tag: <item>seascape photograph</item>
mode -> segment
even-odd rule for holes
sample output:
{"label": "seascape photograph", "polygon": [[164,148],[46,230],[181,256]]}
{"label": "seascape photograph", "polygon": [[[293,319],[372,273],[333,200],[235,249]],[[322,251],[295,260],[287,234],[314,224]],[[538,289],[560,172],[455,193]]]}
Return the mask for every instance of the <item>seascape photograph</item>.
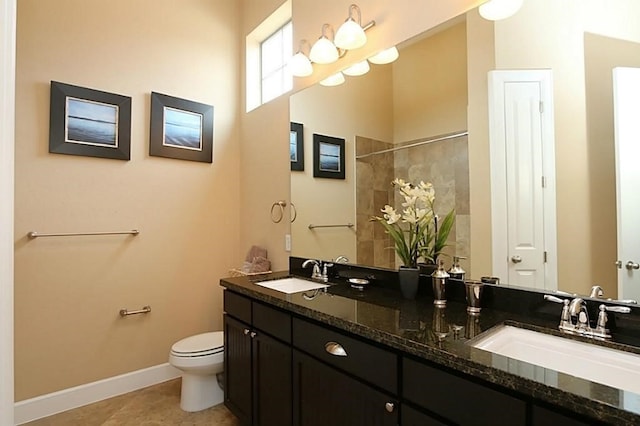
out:
{"label": "seascape photograph", "polygon": [[333,172],[340,172],[340,147],[339,145],[324,143],[321,142],[319,145],[319,167],[320,171]]}
{"label": "seascape photograph", "polygon": [[65,142],[118,148],[118,106],[80,99],[71,97],[67,97],[66,107]]}
{"label": "seascape photograph", "polygon": [[164,107],[164,130],[163,145],[179,148],[202,151],[202,123],[203,119],[202,114],[185,111],[168,107]]}
{"label": "seascape photograph", "polygon": [[294,162],[298,162],[297,143],[297,132],[293,131],[290,131],[290,160]]}

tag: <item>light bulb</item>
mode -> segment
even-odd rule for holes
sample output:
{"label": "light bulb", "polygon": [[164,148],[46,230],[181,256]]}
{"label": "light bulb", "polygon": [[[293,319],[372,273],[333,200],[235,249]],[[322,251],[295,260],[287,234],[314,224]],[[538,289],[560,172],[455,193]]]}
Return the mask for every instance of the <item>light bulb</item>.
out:
{"label": "light bulb", "polygon": [[370,69],[370,68],[369,64],[367,60],[364,60],[353,65],[344,70],[343,69],[343,73],[349,76],[358,76],[366,74]]}
{"label": "light bulb", "polygon": [[309,57],[311,61],[320,64],[328,64],[337,61],[339,57],[338,51],[336,47],[329,39],[324,36],[322,36],[315,42],[311,49]]}
{"label": "light bulb", "polygon": [[490,0],[480,6],[478,10],[480,15],[485,19],[493,21],[505,19],[515,14],[521,7],[523,3],[523,0]]}
{"label": "light bulb", "polygon": [[343,76],[342,72],[338,72],[338,73],[332,75],[320,81],[319,84],[325,86],[336,86],[344,83],[345,81],[344,74]]}
{"label": "light bulb", "polygon": [[335,36],[334,42],[337,47],[342,49],[349,50],[356,49],[363,46],[366,43],[367,39],[363,28],[356,22],[350,18],[342,24],[338,30]]}
{"label": "light bulb", "polygon": [[289,63],[289,67],[293,76],[298,77],[307,77],[313,73],[313,68],[311,63],[308,57],[302,52],[298,52],[291,58]]}
{"label": "light bulb", "polygon": [[373,56],[368,59],[370,63],[377,64],[386,64],[390,63],[394,61],[399,57],[399,53],[396,47],[394,46],[380,52]]}

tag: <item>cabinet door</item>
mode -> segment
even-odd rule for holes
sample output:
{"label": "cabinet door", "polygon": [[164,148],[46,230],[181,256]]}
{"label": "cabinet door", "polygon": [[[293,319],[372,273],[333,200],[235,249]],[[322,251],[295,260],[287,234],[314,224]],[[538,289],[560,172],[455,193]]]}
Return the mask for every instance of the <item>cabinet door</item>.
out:
{"label": "cabinet door", "polygon": [[293,411],[294,415],[293,424],[297,426],[315,426],[338,425],[361,426],[394,426],[398,424],[397,401],[387,395],[372,388],[294,349],[293,354],[293,362],[294,404]]}
{"label": "cabinet door", "polygon": [[239,418],[242,424],[251,424],[252,418],[252,341],[249,334],[250,330],[249,326],[226,315],[224,315],[224,335],[225,343],[224,354],[225,362],[224,375],[225,379],[224,390],[224,404],[235,416]]}
{"label": "cabinet door", "polygon": [[259,331],[253,337],[254,406],[254,425],[259,426],[290,426],[292,422],[292,372],[291,368],[292,354],[291,347],[280,342]]}
{"label": "cabinet door", "polygon": [[432,417],[427,415],[412,408],[405,404],[402,405],[401,426],[445,426],[445,424],[437,420]]}

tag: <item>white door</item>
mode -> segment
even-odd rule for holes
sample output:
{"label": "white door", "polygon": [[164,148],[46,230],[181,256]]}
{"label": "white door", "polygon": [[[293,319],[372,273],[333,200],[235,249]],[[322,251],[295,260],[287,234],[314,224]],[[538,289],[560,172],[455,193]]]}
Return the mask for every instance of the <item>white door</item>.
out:
{"label": "white door", "polygon": [[640,262],[640,221],[638,217],[640,210],[640,168],[637,163],[640,158],[640,68],[614,68],[613,73],[613,85],[616,173],[617,211],[617,233],[619,269],[618,274],[618,298],[640,300],[640,270],[636,268]]}
{"label": "white door", "polygon": [[490,128],[493,260],[493,273],[508,285],[551,290],[557,289],[556,265],[555,192],[555,173],[551,71],[547,70],[490,71],[489,77],[490,105]]}

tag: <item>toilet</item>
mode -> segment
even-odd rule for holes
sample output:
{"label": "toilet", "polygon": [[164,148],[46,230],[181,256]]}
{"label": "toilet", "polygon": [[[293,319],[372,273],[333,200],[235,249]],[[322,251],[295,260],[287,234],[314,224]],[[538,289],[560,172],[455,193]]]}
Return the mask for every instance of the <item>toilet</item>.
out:
{"label": "toilet", "polygon": [[181,409],[188,412],[200,411],[223,402],[223,392],[218,383],[217,375],[223,371],[224,355],[224,335],[222,331],[203,333],[185,338],[175,343],[171,348],[169,362],[172,366],[182,371]]}

